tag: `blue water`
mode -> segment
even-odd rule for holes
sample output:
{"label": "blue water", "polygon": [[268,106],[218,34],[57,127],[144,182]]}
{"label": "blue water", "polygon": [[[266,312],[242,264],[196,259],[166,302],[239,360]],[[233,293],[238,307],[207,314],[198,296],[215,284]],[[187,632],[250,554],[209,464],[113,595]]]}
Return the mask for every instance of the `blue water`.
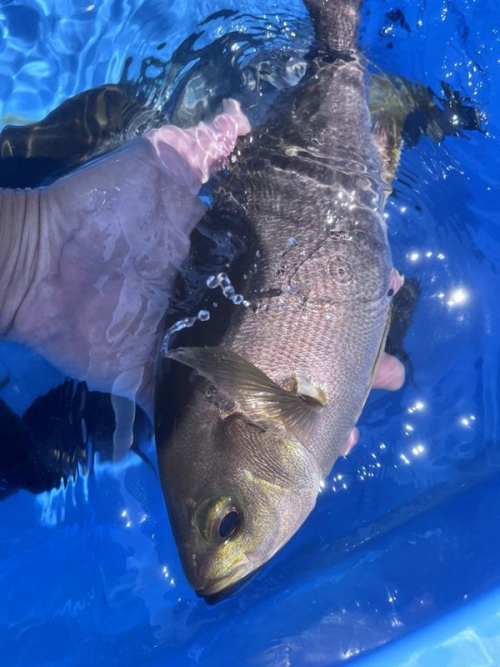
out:
{"label": "blue water", "polygon": [[[404,151],[387,214],[395,266],[408,277],[418,278],[422,291],[406,342],[408,381],[396,394],[373,392],[360,421],[361,442],[352,455],[336,466],[307,524],[239,595],[211,608],[195,596],[183,577],[155,473],[134,455],[119,463],[97,463],[93,474],[80,476],[65,488],[35,496],[23,490],[0,503],[0,663],[11,666],[208,665],[336,665],[359,657],[457,609],[467,613],[469,602],[500,585],[500,465],[498,409],[500,325],[498,313],[500,238],[500,7],[486,0],[365,0],[361,41],[369,60],[384,70],[426,83],[438,94],[443,80],[479,107],[484,115],[484,130],[449,139],[439,146],[425,138],[415,147]],[[236,8],[282,25],[281,15],[306,17],[300,1],[150,1],[6,0],[0,1],[0,119],[9,114],[31,120],[40,119],[70,95],[103,83],[119,80],[127,56],[133,55],[132,77],[141,61],[165,41],[161,57],[168,58],[178,44],[197,29],[197,22],[219,9]],[[19,413],[62,378],[42,360],[17,347],[1,345],[0,378],[8,371],[13,381],[0,395]],[[232,28],[247,30],[248,19],[238,17],[211,22],[199,40],[206,44]],[[453,663],[460,667],[477,667],[477,660]],[[288,41],[302,43],[304,35],[288,35]],[[144,450],[153,456],[153,443],[144,443]],[[498,654],[485,664],[500,664]],[[390,11],[401,9],[403,20]]]}

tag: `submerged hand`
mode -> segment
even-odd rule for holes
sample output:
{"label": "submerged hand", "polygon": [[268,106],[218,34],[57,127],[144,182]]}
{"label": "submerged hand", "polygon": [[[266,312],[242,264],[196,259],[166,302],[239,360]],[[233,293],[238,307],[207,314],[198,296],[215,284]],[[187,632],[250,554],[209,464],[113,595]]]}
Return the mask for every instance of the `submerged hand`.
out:
{"label": "submerged hand", "polygon": [[[405,378],[405,372],[404,367],[401,361],[392,355],[383,352],[372,384],[372,389],[383,389],[393,391],[400,389],[404,382]],[[341,456],[347,456],[357,443],[360,435],[359,431],[355,426],[349,435],[340,453]]]}
{"label": "submerged hand", "polygon": [[148,133],[102,159],[63,178],[47,188],[29,191],[0,191],[0,235],[5,254],[0,265],[0,334],[31,347],[68,375],[86,381],[90,388],[137,400],[152,415],[153,365],[163,320],[173,289],[176,274],[189,250],[189,235],[206,211],[196,194],[213,170],[219,169],[234,147],[238,135],[247,133],[250,128],[237,103],[230,101],[212,123],[185,130],[169,126]]}

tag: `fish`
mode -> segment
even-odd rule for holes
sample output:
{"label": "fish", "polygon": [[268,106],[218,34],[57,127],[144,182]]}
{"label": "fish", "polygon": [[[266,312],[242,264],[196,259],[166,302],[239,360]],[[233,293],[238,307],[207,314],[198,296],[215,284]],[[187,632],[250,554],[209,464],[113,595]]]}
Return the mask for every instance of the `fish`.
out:
{"label": "fish", "polygon": [[[181,367],[188,372],[188,389],[182,390],[174,384],[168,397],[159,380],[156,396],[156,434],[158,463],[166,505],[186,577],[197,593],[206,599],[229,592],[270,559],[292,537],[313,510],[321,485],[332,469],[360,415],[382,355],[390,321],[392,297],[402,281],[392,264],[383,209],[390,187],[383,138],[372,131],[364,63],[358,51],[357,35],[360,18],[360,0],[306,0],[320,47],[309,59],[301,83],[277,97],[267,121],[238,142],[233,165],[217,191],[218,214],[231,210],[244,217],[248,232],[245,270],[231,276],[235,289],[244,296],[244,304],[225,310],[227,322],[216,344],[174,347],[165,352],[167,367]],[[178,406],[169,426],[166,416],[173,393]]]}
{"label": "fish", "polygon": [[[34,187],[50,183],[74,168],[119,146],[139,129],[150,130],[159,122],[158,113],[153,110],[151,99],[139,86],[128,81],[127,67],[119,84],[109,84],[83,92],[65,102],[42,121],[20,127],[7,127],[0,134],[0,186],[5,187]],[[232,59],[225,63],[224,76],[220,75],[221,55],[226,42],[224,37],[205,49],[191,52],[192,36],[175,51],[171,64],[163,64],[165,80],[173,79],[175,72],[196,56],[200,67],[191,68],[179,88],[180,92],[167,102],[161,113],[168,111],[170,121],[177,125],[195,126],[219,100],[228,96],[239,97],[262,118],[266,116],[267,102],[263,105],[264,93],[258,82],[264,82],[277,93],[288,86],[293,87],[303,78],[306,61],[280,52],[258,54],[240,71]],[[461,129],[478,129],[479,119],[475,108],[467,106],[456,91],[445,90],[446,97],[438,99],[423,85],[381,73],[370,77],[368,95],[374,133],[384,136],[385,151],[389,153],[389,172],[394,173],[400,137],[408,118],[412,118],[414,129],[405,141],[415,143],[423,133],[439,143],[445,136],[459,134]],[[2,456],[0,478],[7,496],[20,487],[35,492],[58,487],[61,480],[75,474],[80,458],[73,453],[86,450],[78,436],[56,443],[41,419],[54,422],[54,410],[67,409],[66,387],[62,386],[41,399],[21,418],[12,414],[7,405],[0,401],[0,419],[6,422],[13,443],[23,442],[21,459],[17,445],[13,456]],[[110,430],[96,424],[94,437],[102,456]],[[27,119],[8,117],[3,122],[27,124]],[[90,414],[96,402],[86,398],[86,411]],[[218,64],[216,82],[212,80],[215,60]],[[85,418],[88,430],[93,431],[89,415]],[[147,70],[148,60],[140,69]],[[141,428],[146,417],[141,415]],[[274,100],[275,93],[267,95]],[[190,107],[189,100],[197,103]],[[48,439],[52,446],[47,450]]]}

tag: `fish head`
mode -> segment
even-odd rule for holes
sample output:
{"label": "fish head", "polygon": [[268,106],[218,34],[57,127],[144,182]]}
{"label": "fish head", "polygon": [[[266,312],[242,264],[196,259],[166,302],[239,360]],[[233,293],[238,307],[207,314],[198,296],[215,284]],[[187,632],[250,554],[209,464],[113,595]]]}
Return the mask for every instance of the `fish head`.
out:
{"label": "fish head", "polygon": [[165,473],[164,488],[169,514],[185,573],[190,583],[199,595],[206,597],[226,594],[270,559],[294,534],[314,507],[320,485],[320,472],[315,460],[305,447],[278,425],[260,425],[237,412],[225,417],[214,409],[206,411],[199,407],[196,420],[186,419],[172,436],[164,466],[160,457],[160,467]]}

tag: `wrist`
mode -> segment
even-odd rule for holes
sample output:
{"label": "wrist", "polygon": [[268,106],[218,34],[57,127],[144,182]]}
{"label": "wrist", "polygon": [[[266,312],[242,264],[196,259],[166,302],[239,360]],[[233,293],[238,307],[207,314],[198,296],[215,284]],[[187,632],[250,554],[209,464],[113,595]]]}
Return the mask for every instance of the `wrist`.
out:
{"label": "wrist", "polygon": [[11,337],[15,326],[16,318],[34,283],[39,270],[39,255],[41,231],[41,202],[43,191],[38,189],[32,190],[0,190],[0,337]]}

